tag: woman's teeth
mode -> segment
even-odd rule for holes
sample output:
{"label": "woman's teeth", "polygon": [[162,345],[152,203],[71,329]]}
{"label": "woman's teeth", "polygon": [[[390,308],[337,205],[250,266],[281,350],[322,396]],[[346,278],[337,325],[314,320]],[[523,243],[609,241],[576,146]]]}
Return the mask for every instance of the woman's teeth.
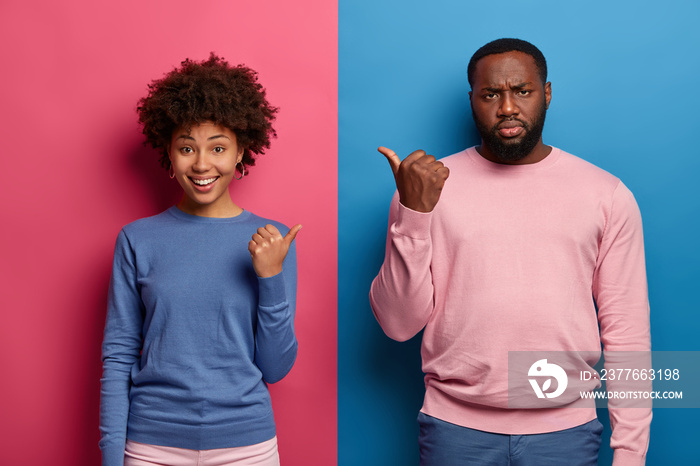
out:
{"label": "woman's teeth", "polygon": [[196,179],[192,179],[193,182],[198,185],[203,186],[207,185],[213,182],[218,178],[215,177],[213,178],[206,179],[200,180]]}

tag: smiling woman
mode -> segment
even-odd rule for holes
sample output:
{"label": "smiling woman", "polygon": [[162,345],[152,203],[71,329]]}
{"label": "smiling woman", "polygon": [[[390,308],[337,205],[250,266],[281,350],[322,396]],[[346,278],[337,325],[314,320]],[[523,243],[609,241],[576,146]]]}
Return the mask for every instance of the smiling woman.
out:
{"label": "smiling woman", "polygon": [[279,465],[276,431],[267,384],[281,380],[292,369],[298,351],[294,327],[296,295],[296,254],[293,241],[301,225],[289,229],[280,223],[259,217],[235,205],[228,192],[232,179],[241,179],[275,134],[272,124],[277,109],[269,105],[255,72],[242,66],[233,67],[215,55],[201,63],[185,60],[181,67],[149,85],[149,95],[140,101],[138,112],[148,142],[162,153],[161,161],[184,190],[179,203],[160,214],[125,225],[118,236],[110,285],[109,304],[103,347],[103,371],[100,412],[101,446],[104,466],[171,464],[181,458],[210,458],[197,464],[244,464]]}
{"label": "smiling woman", "polygon": [[188,130],[191,126],[206,122],[215,122],[233,131],[243,149],[242,166],[251,166],[255,164],[255,156],[263,154],[270,145],[270,138],[277,136],[272,124],[278,109],[267,102],[265,89],[257,81],[257,73],[242,65],[230,66],[226,61],[212,53],[209,59],[200,63],[189,60],[183,61],[180,68],[174,70],[161,79],[149,84],[149,95],[140,100],[138,109],[140,121],[148,143],[161,152],[161,162],[165,168],[170,168],[168,149],[174,131],[178,129]]}
{"label": "smiling woman", "polygon": [[[187,129],[179,128],[174,131],[169,151],[173,177],[177,179],[185,193],[177,207],[188,214],[212,217],[231,217],[241,213],[242,209],[233,202],[228,194],[228,186],[234,177],[236,168],[242,161],[244,150],[238,143],[235,133],[226,127],[210,122],[206,122]],[[241,166],[241,178],[245,169]]]}

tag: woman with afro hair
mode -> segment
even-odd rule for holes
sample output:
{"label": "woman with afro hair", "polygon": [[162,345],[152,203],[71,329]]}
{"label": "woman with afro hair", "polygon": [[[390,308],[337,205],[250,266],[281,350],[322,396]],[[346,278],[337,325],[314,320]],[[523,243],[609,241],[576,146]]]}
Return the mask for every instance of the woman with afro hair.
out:
{"label": "woman with afro hair", "polygon": [[297,351],[294,323],[296,295],[296,255],[293,241],[301,225],[289,229],[280,223],[261,218],[233,203],[228,186],[243,178],[276,134],[272,126],[277,109],[270,105],[254,71],[243,66],[232,66],[212,53],[209,59],[201,62],[185,60],[181,66],[149,85],[148,95],[139,101],[138,114],[147,143],[160,152],[162,165],[184,190],[180,202],[160,214],[123,226],[116,243],[102,353],[103,367],[100,414],[101,447],[104,466],[179,465],[279,465],[276,432],[267,384],[279,381],[291,370]]}

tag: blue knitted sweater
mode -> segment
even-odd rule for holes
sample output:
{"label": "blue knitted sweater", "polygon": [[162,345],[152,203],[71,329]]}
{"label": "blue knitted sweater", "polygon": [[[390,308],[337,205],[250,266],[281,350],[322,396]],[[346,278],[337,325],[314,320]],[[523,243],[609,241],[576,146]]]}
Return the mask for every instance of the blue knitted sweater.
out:
{"label": "blue knitted sweater", "polygon": [[122,229],[116,242],[102,354],[103,372],[101,391],[100,423],[103,466],[122,466],[126,438],[143,443],[200,450],[250,445],[268,440],[276,435],[267,383],[279,381],[289,372],[296,358],[297,346],[293,325],[296,295],[296,255],[294,243],[290,248],[281,274],[261,279],[255,274],[247,245],[257,228],[272,222],[284,236],[288,230],[284,225],[257,216],[247,211],[233,218],[213,218],[188,215],[174,206],[158,215],[133,222]]}

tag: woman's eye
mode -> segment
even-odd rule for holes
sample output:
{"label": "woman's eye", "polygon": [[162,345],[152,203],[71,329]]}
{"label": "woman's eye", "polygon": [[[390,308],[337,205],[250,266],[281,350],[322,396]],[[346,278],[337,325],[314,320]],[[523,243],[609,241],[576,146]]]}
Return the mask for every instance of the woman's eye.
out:
{"label": "woman's eye", "polygon": [[214,148],[214,152],[218,154],[223,153],[225,150],[225,148],[220,146]]}
{"label": "woman's eye", "polygon": [[189,154],[193,152],[191,147],[182,147],[180,150],[181,153],[185,154]]}

